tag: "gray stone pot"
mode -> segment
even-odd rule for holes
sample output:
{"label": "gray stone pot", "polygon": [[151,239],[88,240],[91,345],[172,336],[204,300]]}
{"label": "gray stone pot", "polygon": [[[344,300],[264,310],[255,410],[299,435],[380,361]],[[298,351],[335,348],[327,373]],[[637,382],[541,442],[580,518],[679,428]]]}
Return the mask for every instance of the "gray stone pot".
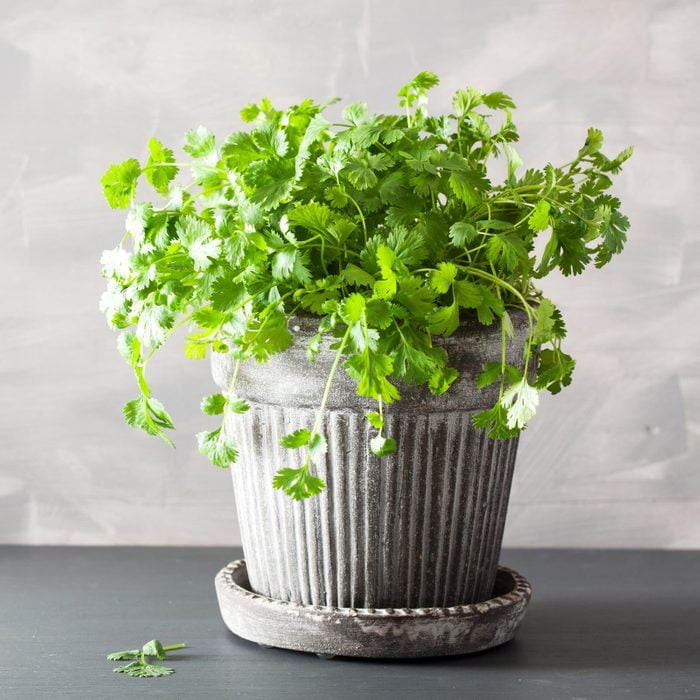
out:
{"label": "gray stone pot", "polygon": [[[500,324],[484,327],[475,322],[464,323],[453,337],[441,341],[461,376],[444,396],[436,397],[424,388],[401,386],[402,400],[385,408],[386,432],[397,440],[398,452],[382,459],[371,454],[369,442],[373,434],[363,419],[366,410],[376,410],[376,402],[356,396],[356,383],[339,369],[328,401],[324,429],[328,444],[326,463],[316,471],[328,486],[321,495],[298,503],[272,487],[273,474],[282,466],[300,467],[301,451],[279,448],[279,439],[295,428],[312,427],[335,352],[324,347],[313,366],[306,360],[306,344],[317,328],[318,318],[297,316],[290,324],[295,336],[294,346],[261,365],[252,360],[241,364],[235,392],[250,402],[251,411],[231,418],[241,454],[232,474],[243,547],[251,589],[270,598],[303,604],[355,608],[421,608],[471,604],[489,599],[493,594],[518,439],[495,442],[470,426],[471,414],[494,403],[498,389],[476,390],[474,381],[484,362],[500,360]],[[524,313],[511,312],[516,337],[508,343],[508,362],[520,367],[528,323]],[[223,390],[229,386],[234,362],[229,356],[213,354],[213,378]]]}

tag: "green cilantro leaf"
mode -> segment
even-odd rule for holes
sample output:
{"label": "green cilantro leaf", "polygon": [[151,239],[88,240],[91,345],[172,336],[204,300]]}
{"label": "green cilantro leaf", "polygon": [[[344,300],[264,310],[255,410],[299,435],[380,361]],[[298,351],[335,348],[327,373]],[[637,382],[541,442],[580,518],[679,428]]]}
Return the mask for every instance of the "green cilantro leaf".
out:
{"label": "green cilantro leaf", "polygon": [[514,437],[518,434],[518,430],[509,426],[507,416],[507,409],[503,404],[499,402],[492,407],[481,411],[473,415],[472,420],[473,426],[478,429],[486,430],[490,439],[498,439],[505,440]]}
{"label": "green cilantro leaf", "polygon": [[588,129],[587,136],[583,147],[579,151],[579,159],[599,152],[603,144],[603,135],[601,130],[592,127]]}
{"label": "green cilantro leaf", "polygon": [[400,398],[400,391],[387,379],[393,369],[393,363],[389,356],[377,353],[367,346],[361,352],[351,356],[345,361],[344,365],[349,375],[358,380],[358,395],[372,398],[381,399],[387,403],[392,403]]}
{"label": "green cilantro leaf", "polygon": [[348,263],[342,273],[343,279],[349,284],[356,286],[371,286],[375,283],[375,278],[367,272],[353,263]]}
{"label": "green cilantro leaf", "polygon": [[163,431],[166,429],[173,429],[174,427],[172,420],[162,404],[154,398],[142,395],[138,398],[130,401],[125,404],[123,408],[124,417],[126,421],[130,426],[139,428],[149,434],[161,436],[166,442],[172,446],[172,444]]}
{"label": "green cilantro leaf", "polygon": [[380,433],[370,440],[370,448],[373,453],[378,456],[386,456],[395,453],[397,448],[396,441],[390,437],[385,437]]}
{"label": "green cilantro leaf", "polygon": [[484,301],[483,289],[478,285],[466,280],[459,280],[454,285],[455,300],[461,308],[470,309],[478,309],[483,305]]}
{"label": "green cilantro leaf", "polygon": [[371,426],[380,431],[384,426],[384,421],[382,417],[379,413],[375,412],[367,412],[365,415],[366,420],[370,423]]}
{"label": "green cilantro leaf", "polygon": [[481,296],[481,302],[476,308],[478,320],[485,325],[491,325],[497,316],[499,317],[503,315],[505,308],[502,300],[492,292],[490,288],[483,285],[476,285]]}
{"label": "green cilantro leaf", "polygon": [[130,367],[136,365],[140,358],[140,343],[134,334],[129,331],[124,331],[118,337],[117,345],[120,354]]}
{"label": "green cilantro leaf", "polygon": [[298,448],[307,445],[311,436],[311,432],[307,429],[304,428],[298,429],[287,435],[283,436],[280,440],[280,445],[285,448]]}
{"label": "green cilantro leaf", "polygon": [[128,650],[115,652],[108,654],[107,659],[111,661],[133,660],[139,658],[141,654],[141,649],[136,649],[132,650]]}
{"label": "green cilantro leaf", "polygon": [[213,134],[203,126],[200,125],[195,129],[188,131],[185,138],[185,144],[182,149],[194,158],[203,158],[212,155],[215,151],[215,140]]}
{"label": "green cilantro leaf", "polygon": [[527,261],[528,256],[527,251],[521,239],[517,235],[503,234],[496,234],[489,238],[486,249],[486,255],[488,260],[492,263],[500,266],[505,270],[509,272],[514,271],[520,263]]}
{"label": "green cilantro leaf", "polygon": [[479,389],[482,389],[491,385],[500,379],[502,374],[502,364],[499,362],[489,362],[484,365],[481,373],[477,376],[476,384]]}
{"label": "green cilantro leaf", "polygon": [[326,487],[325,482],[320,478],[313,475],[309,472],[308,467],[296,468],[283,468],[278,471],[273,478],[273,487],[282,491],[295,500],[302,500],[318,494]]}
{"label": "green cilantro leaf", "polygon": [[242,414],[248,412],[250,409],[250,405],[247,401],[243,399],[239,399],[229,398],[227,401],[226,407],[231,413],[238,414]]}
{"label": "green cilantro leaf", "polygon": [[437,269],[432,271],[430,278],[430,285],[435,291],[441,294],[448,292],[451,288],[453,283],[457,276],[458,272],[458,268],[452,263],[442,262],[438,264]]}
{"label": "green cilantro leaf", "polygon": [[453,171],[449,177],[449,185],[456,196],[468,207],[473,207],[478,205],[481,201],[483,193],[488,190],[490,184],[486,177],[483,173],[476,171]]}
{"label": "green cilantro leaf", "polygon": [[540,301],[536,311],[535,320],[535,327],[532,342],[536,344],[544,343],[553,340],[562,340],[566,334],[565,326],[560,312],[549,299],[543,297]]}
{"label": "green cilantro leaf", "polygon": [[240,112],[241,119],[245,122],[253,122],[259,116],[260,112],[260,108],[256,104],[253,103],[245,105]]}
{"label": "green cilantro leaf", "polygon": [[211,339],[210,334],[205,331],[190,334],[185,341],[184,350],[186,357],[193,360],[200,360],[205,358]]}
{"label": "green cilantro leaf", "polygon": [[544,230],[549,227],[549,223],[550,203],[545,199],[538,201],[528,219],[528,227],[534,232],[538,232]]}
{"label": "green cilantro leaf", "polygon": [[455,301],[452,305],[436,308],[429,317],[430,331],[438,335],[449,336],[453,334],[459,325],[459,306]]}
{"label": "green cilantro leaf", "polygon": [[393,311],[391,305],[383,299],[370,299],[366,304],[366,317],[368,325],[373,328],[384,329],[389,327],[393,320]]}
{"label": "green cilantro leaf", "polygon": [[166,653],[163,646],[159,640],[155,639],[144,644],[142,648],[142,652],[144,656],[149,656],[158,658],[160,660],[164,660],[166,657]]}
{"label": "green cilantro leaf", "polygon": [[141,173],[141,168],[139,163],[136,159],[130,158],[119,164],[111,165],[107,170],[101,179],[104,195],[110,207],[122,209],[128,207],[134,197],[138,179]]}
{"label": "green cilantro leaf", "polygon": [[515,109],[516,106],[511,97],[502,92],[493,92],[491,93],[482,95],[482,102],[488,107],[492,109]]}
{"label": "green cilantro leaf", "polygon": [[453,223],[449,230],[449,238],[453,245],[457,247],[462,247],[473,242],[478,238],[479,234],[477,230],[472,224],[461,221]]}
{"label": "green cilantro leaf", "polygon": [[351,325],[360,321],[364,317],[367,305],[365,299],[361,294],[353,293],[344,300],[339,307],[339,313],[341,317],[346,323]]}
{"label": "green cilantro leaf", "polygon": [[456,368],[442,367],[438,367],[430,376],[428,387],[431,392],[436,395],[441,395],[445,393],[459,376],[459,372]]}
{"label": "green cilantro leaf", "polygon": [[208,458],[213,465],[222,468],[228,468],[231,463],[236,463],[238,456],[238,446],[233,436],[229,435],[224,426],[222,426],[211,431],[204,431],[197,434],[198,447],[201,453]]}
{"label": "green cilantro leaf", "polygon": [[431,72],[427,71],[421,71],[408,83],[401,88],[397,94],[401,98],[400,105],[409,108],[413,107],[414,103],[419,100],[424,100],[428,90],[438,85],[439,81],[438,76]]}
{"label": "green cilantro leaf", "polygon": [[211,415],[219,415],[223,413],[227,403],[227,399],[220,393],[216,393],[203,398],[201,404],[201,409],[204,414]]}
{"label": "green cilantro leaf", "polygon": [[545,389],[553,394],[557,394],[564,387],[570,384],[575,366],[575,362],[571,356],[556,348],[548,348],[540,351],[538,359],[538,365],[536,385],[539,389]]}
{"label": "green cilantro leaf", "polygon": [[315,433],[310,438],[308,446],[308,452],[310,460],[317,465],[322,462],[327,451],[327,443],[324,436],[319,433]]}
{"label": "green cilantro leaf", "polygon": [[171,182],[179,172],[179,168],[174,164],[176,161],[172,150],[164,147],[156,138],[152,137],[148,142],[149,156],[144,170],[147,180],[159,193],[163,194],[167,193]]}

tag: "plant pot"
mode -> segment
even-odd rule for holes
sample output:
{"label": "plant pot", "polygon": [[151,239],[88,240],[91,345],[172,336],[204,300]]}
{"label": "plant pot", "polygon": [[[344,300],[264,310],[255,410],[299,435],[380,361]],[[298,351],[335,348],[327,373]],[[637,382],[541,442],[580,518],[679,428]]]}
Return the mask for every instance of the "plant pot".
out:
{"label": "plant pot", "polygon": [[[316,472],[328,485],[320,495],[298,503],[271,486],[274,473],[282,466],[301,467],[301,452],[281,449],[278,439],[296,429],[313,425],[335,353],[325,346],[313,365],[306,359],[306,344],[319,325],[316,317],[295,317],[289,325],[295,336],[294,346],[262,365],[250,360],[240,366],[235,392],[250,403],[250,412],[230,418],[240,446],[240,461],[231,469],[250,590],[267,598],[304,605],[344,608],[426,608],[472,604],[492,598],[518,440],[495,441],[470,425],[473,413],[496,402],[498,386],[477,390],[474,381],[485,362],[501,360],[501,325],[486,327],[474,321],[464,322],[453,336],[440,341],[460,375],[446,394],[434,397],[426,388],[399,385],[403,400],[385,407],[386,434],[395,438],[399,448],[393,456],[378,458],[370,450],[369,442],[374,432],[364,421],[365,412],[377,409],[374,401],[357,396],[355,382],[342,371],[337,372],[327,404],[323,427],[329,446],[325,462]],[[507,362],[522,367],[522,349],[528,330],[525,313],[511,311],[516,336],[507,342]],[[213,354],[214,381],[223,389],[228,389],[234,363],[228,355]]]}

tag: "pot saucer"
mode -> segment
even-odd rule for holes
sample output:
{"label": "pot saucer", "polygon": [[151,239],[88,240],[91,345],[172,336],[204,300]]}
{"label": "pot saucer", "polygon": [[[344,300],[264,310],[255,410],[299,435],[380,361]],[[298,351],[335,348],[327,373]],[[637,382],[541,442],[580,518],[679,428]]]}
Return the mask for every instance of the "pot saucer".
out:
{"label": "pot saucer", "polygon": [[531,597],[531,585],[520,573],[505,567],[499,567],[494,588],[494,597],[479,603],[446,607],[368,609],[364,608],[341,608],[299,604],[270,598],[251,591],[244,559],[232,562],[220,571],[215,582],[220,609],[225,624],[236,635],[260,645],[314,653],[322,657],[345,656],[376,658],[409,658],[465,654],[485,650],[502,644],[512,639],[524,616]]}

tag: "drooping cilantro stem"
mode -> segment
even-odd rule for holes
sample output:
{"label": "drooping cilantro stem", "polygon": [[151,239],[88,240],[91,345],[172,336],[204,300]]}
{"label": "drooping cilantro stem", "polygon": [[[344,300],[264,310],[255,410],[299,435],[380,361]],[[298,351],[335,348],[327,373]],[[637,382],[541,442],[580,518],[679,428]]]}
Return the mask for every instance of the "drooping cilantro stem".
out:
{"label": "drooping cilantro stem", "polygon": [[232,394],[234,390],[241,362],[240,358],[235,360],[234,368],[228,390],[229,394]]}
{"label": "drooping cilantro stem", "polygon": [[501,374],[499,392],[498,403],[500,403],[502,399],[504,389],[506,361],[506,334],[505,315],[501,317]]}
{"label": "drooping cilantro stem", "polygon": [[186,648],[186,644],[184,643],[179,643],[177,644],[165,646],[163,647],[163,651],[167,652],[179,649]]}
{"label": "drooping cilantro stem", "polygon": [[348,327],[341,341],[336,353],[326,384],[317,416],[311,434],[310,443],[313,438],[318,433],[325,411],[325,409],[332,385],[333,380],[344,351],[345,347],[350,335],[350,327]]}

